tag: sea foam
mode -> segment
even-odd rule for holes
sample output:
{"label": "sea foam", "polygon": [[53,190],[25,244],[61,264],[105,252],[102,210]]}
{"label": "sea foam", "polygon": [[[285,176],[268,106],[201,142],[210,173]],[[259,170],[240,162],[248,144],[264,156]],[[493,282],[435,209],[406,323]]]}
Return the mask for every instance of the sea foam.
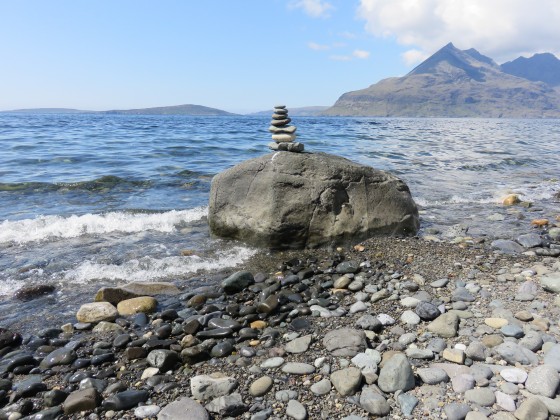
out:
{"label": "sea foam", "polygon": [[4,221],[0,223],[0,243],[16,243],[21,244],[38,241],[65,239],[94,234],[105,234],[113,232],[133,233],[145,231],[172,232],[176,230],[178,225],[193,222],[201,219],[207,215],[207,207],[199,207],[191,209],[178,211],[174,210],[161,213],[141,213],[111,212],[103,214],[97,214],[73,215],[68,217],[56,216],[39,216],[33,219],[27,219],[16,221]]}
{"label": "sea foam", "polygon": [[137,281],[142,282],[171,279],[204,270],[211,271],[237,266],[258,252],[257,250],[241,246],[237,246],[230,249],[216,252],[212,257],[188,256],[173,256],[161,258],[154,258],[150,256],[130,260],[118,265],[97,263],[90,261],[85,261],[75,268],[67,272],[64,277],[66,281],[73,283],[86,283],[97,280],[110,280]]}

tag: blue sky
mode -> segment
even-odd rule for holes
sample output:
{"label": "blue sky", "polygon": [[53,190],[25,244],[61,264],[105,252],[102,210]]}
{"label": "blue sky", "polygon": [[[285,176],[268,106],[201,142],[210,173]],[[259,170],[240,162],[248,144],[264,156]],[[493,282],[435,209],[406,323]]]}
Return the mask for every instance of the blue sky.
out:
{"label": "blue sky", "polygon": [[404,75],[423,59],[450,41],[461,48],[473,47],[499,61],[542,51],[556,52],[559,36],[560,1],[554,0],[534,0],[528,7],[525,0],[243,0],[167,0],[157,1],[131,0],[0,0],[0,110],[43,107],[61,107],[96,110],[138,108],[192,103],[238,112],[264,111],[279,102],[295,107],[314,105],[332,105],[343,92],[364,88],[386,77]]}

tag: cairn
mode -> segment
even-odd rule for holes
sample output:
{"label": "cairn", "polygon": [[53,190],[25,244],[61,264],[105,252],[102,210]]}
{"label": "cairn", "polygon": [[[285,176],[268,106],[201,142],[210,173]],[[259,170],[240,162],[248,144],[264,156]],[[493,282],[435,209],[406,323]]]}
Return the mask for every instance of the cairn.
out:
{"label": "cairn", "polygon": [[278,105],[274,107],[271,124],[269,130],[272,134],[272,139],[275,141],[268,144],[269,148],[274,151],[303,152],[304,148],[304,143],[294,142],[297,136],[295,133],[296,127],[292,125],[287,125],[292,121],[288,116],[288,111],[285,105]]}

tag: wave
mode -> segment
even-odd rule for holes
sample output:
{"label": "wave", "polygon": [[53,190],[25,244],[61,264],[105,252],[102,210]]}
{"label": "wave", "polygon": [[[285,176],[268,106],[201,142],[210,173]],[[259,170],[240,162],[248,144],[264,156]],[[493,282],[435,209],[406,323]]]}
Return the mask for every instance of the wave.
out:
{"label": "wave", "polygon": [[200,270],[212,271],[237,266],[258,252],[257,250],[241,246],[237,246],[230,249],[217,252],[213,257],[186,256],[175,256],[160,258],[155,258],[148,256],[127,261],[120,265],[96,263],[89,261],[84,262],[74,269],[67,272],[64,277],[66,281],[77,283],[85,283],[98,280],[114,280],[147,282],[175,278],[189,274],[195,273]]}
{"label": "wave", "polygon": [[23,191],[44,192],[62,190],[81,190],[93,192],[102,190],[105,191],[120,186],[149,187],[153,183],[148,180],[130,180],[112,175],[108,175],[92,180],[69,183],[65,182],[50,183],[46,182],[33,182],[11,183],[0,183],[0,191],[15,192]]}
{"label": "wave", "polygon": [[16,243],[20,244],[38,241],[65,239],[94,234],[105,234],[113,232],[131,233],[144,231],[173,232],[181,225],[199,220],[207,215],[207,207],[199,207],[191,209],[178,211],[174,210],[161,213],[148,213],[112,212],[104,214],[87,214],[79,216],[73,215],[68,217],[56,216],[40,216],[36,218],[17,221],[5,221],[0,224],[0,243]]}

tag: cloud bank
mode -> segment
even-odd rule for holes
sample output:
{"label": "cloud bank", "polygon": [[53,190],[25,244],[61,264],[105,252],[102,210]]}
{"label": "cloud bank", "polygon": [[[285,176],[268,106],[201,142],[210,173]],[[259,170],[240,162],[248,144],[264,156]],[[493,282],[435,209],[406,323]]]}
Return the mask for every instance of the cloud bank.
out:
{"label": "cloud bank", "polygon": [[458,48],[465,49],[472,47],[502,63],[522,55],[528,56],[538,52],[551,52],[560,57],[560,47],[558,43],[560,36],[560,0],[371,0],[361,0],[357,15],[366,21],[366,30],[375,36],[384,37],[394,37],[399,44],[412,48],[402,56],[409,65],[419,61],[449,42],[453,42]]}

